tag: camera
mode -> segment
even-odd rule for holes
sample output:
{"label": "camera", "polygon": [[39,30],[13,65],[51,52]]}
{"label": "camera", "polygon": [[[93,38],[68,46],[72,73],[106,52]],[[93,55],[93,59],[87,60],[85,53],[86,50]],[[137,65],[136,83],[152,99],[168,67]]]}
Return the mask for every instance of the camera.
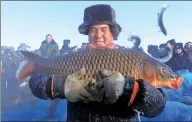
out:
{"label": "camera", "polygon": [[69,39],[65,39],[64,41],[63,39],[63,45],[67,45],[70,44],[70,40]]}
{"label": "camera", "polygon": [[146,51],[150,54],[154,53],[154,51],[157,52],[158,50],[158,46],[156,45],[148,45],[148,50]]}
{"label": "camera", "polygon": [[161,44],[160,43],[159,48],[166,48],[167,46],[167,44]]}
{"label": "camera", "polygon": [[69,39],[65,39],[64,41],[63,39],[63,48],[66,48],[64,49],[69,48],[70,40]]}

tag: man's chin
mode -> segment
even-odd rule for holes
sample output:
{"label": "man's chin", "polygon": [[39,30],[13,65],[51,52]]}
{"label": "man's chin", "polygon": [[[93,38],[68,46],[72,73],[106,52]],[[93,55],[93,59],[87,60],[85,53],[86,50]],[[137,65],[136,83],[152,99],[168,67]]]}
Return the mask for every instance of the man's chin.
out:
{"label": "man's chin", "polygon": [[95,42],[94,45],[97,46],[105,46],[105,43],[103,42]]}

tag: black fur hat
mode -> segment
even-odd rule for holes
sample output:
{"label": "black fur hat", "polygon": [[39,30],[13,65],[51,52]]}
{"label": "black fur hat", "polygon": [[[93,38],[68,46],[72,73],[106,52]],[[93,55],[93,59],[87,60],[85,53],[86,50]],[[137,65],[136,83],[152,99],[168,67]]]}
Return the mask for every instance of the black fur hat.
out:
{"label": "black fur hat", "polygon": [[184,46],[184,48],[186,48],[190,49],[191,48],[192,50],[192,42],[187,42]]}
{"label": "black fur hat", "polygon": [[183,48],[183,43],[176,43],[175,45],[175,49],[178,49]]}
{"label": "black fur hat", "polygon": [[119,34],[122,30],[121,26],[117,23],[116,22],[116,18],[114,9],[109,5],[101,4],[97,5],[95,5],[88,7],[84,10],[84,15],[83,24],[80,25],[78,29],[80,33],[81,34],[88,35],[89,28],[91,25],[98,24],[108,24],[110,27],[111,31],[113,35],[113,39],[116,40],[117,40],[117,39],[119,35]]}

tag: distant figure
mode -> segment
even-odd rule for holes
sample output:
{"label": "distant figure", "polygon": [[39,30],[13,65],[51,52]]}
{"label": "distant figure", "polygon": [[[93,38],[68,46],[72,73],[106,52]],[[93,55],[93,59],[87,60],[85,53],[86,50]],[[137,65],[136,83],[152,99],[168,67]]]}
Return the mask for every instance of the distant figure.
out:
{"label": "distant figure", "polygon": [[[53,39],[51,34],[47,34],[46,37],[46,38],[41,44],[39,51],[40,51],[40,55],[45,58],[47,58],[56,56],[60,55],[60,52],[59,47],[57,43],[57,41],[56,43],[54,39]],[[47,117],[45,118],[48,119],[52,119],[54,116],[57,109],[57,106],[60,100],[58,99],[54,99],[56,100],[51,101],[50,109]]]}
{"label": "distant figure", "polygon": [[166,64],[174,71],[182,70],[184,69],[188,69],[190,72],[192,68],[192,64],[188,58],[188,56],[186,52],[184,52],[183,45],[183,43],[176,43],[174,47],[174,51],[173,56]]}
{"label": "distant figure", "polygon": [[184,52],[187,53],[188,57],[188,58],[190,61],[191,63],[192,61],[192,42],[187,42],[184,47]]}
{"label": "distant figure", "polygon": [[26,49],[31,47],[29,46],[24,43],[20,43],[20,45],[17,49],[22,51],[26,51],[28,50]]}
{"label": "distant figure", "polygon": [[64,54],[65,54],[75,51],[77,48],[77,46],[71,47],[69,46],[70,42],[70,40],[63,40],[63,45],[61,51],[62,56]]}
{"label": "distant figure", "polygon": [[39,50],[40,50],[41,57],[42,56],[44,57],[47,58],[60,55],[59,46],[58,45],[52,37],[52,35],[48,34],[46,35],[46,39],[42,42]]}
{"label": "distant figure", "polygon": [[5,58],[5,62],[3,67],[5,75],[5,79],[3,80],[7,81],[7,85],[6,85],[8,90],[7,91],[9,99],[9,101],[12,103],[10,104],[14,104],[14,100],[16,100],[19,95],[19,85],[15,76],[16,72],[19,62],[18,57],[17,58],[15,54],[14,54],[15,52],[9,48],[6,51],[5,56],[6,54]]}
{"label": "distant figure", "polygon": [[28,50],[26,49],[31,47],[29,46],[24,43],[20,43],[20,46],[18,46],[16,53],[19,57],[21,61],[21,62],[25,60],[24,57],[20,51],[26,51]]}

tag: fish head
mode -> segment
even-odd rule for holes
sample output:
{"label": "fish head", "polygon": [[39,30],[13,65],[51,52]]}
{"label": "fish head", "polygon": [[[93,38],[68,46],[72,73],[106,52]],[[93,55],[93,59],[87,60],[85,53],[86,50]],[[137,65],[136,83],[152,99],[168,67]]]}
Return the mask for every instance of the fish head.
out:
{"label": "fish head", "polygon": [[183,81],[183,78],[178,74],[173,71],[172,70],[171,68],[164,64],[159,62],[157,62],[155,69],[155,74],[156,74],[155,76],[157,80],[157,86],[159,87],[163,87],[173,89],[179,89]]}
{"label": "fish head", "polygon": [[155,87],[158,88],[164,88],[175,89],[179,89],[183,81],[183,78],[178,74],[172,71],[172,69],[166,65],[154,59],[150,58],[148,58],[144,63],[143,75],[144,79],[145,80]]}
{"label": "fish head", "polygon": [[165,2],[162,6],[162,8],[166,8],[167,6]]}

